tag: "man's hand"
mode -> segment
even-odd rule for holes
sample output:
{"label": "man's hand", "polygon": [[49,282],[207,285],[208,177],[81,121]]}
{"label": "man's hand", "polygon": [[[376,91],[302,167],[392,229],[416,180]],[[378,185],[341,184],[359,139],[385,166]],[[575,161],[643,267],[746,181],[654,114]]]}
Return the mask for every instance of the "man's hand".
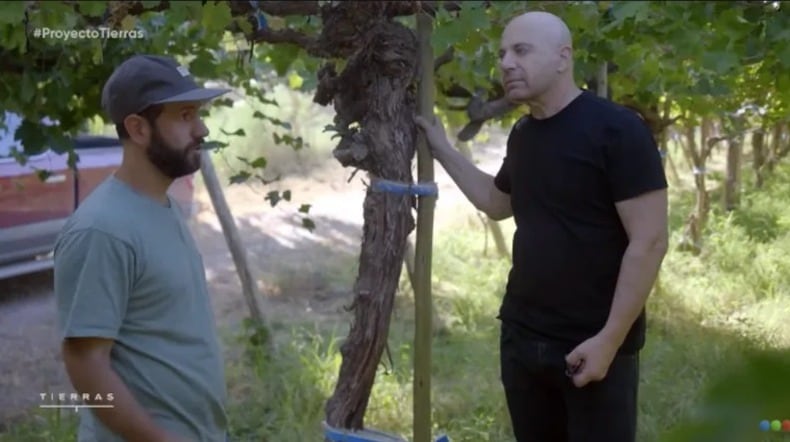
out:
{"label": "man's hand", "polygon": [[437,153],[441,153],[447,148],[451,147],[445,130],[440,121],[434,116],[428,119],[422,116],[416,115],[414,118],[416,125],[422,130],[426,137],[432,155],[436,156]]}
{"label": "man's hand", "polygon": [[566,362],[568,366],[568,373],[576,387],[582,388],[590,382],[595,382],[603,380],[607,374],[609,368],[616,354],[618,347],[612,340],[600,334],[588,339],[580,344],[566,356]]}
{"label": "man's hand", "polygon": [[160,441],[163,442],[193,442],[183,437],[171,434],[166,434],[166,436]]}
{"label": "man's hand", "polygon": [[124,382],[111,367],[110,353],[115,341],[105,338],[82,338],[65,338],[62,348],[63,359],[67,373],[75,389],[79,392],[93,395],[97,392],[110,392],[114,393],[113,408],[97,409],[92,412],[108,429],[129,442],[188,442],[182,438],[178,438],[159,427],[132,394]]}
{"label": "man's hand", "polygon": [[147,434],[138,438],[126,439],[130,442],[195,442],[183,436],[170,432],[162,427],[154,427],[156,428],[151,428]]}
{"label": "man's hand", "polygon": [[510,196],[504,193],[496,187],[493,176],[481,170],[458,150],[452,146],[447,136],[443,124],[434,116],[427,118],[415,114],[414,121],[418,128],[423,131],[432,157],[440,163],[467,198],[477,209],[485,213],[494,220],[502,220],[512,215]]}

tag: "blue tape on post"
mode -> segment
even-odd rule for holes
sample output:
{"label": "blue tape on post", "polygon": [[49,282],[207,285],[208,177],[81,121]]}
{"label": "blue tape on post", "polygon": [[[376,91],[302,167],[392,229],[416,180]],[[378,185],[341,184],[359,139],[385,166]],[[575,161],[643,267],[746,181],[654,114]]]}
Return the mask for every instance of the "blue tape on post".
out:
{"label": "blue tape on post", "polygon": [[382,179],[378,179],[373,181],[371,186],[374,191],[390,193],[402,195],[427,196],[438,196],[438,188],[436,183],[418,183],[420,184],[405,183]]}
{"label": "blue tape on post", "polygon": [[267,21],[264,14],[258,9],[258,3],[260,2],[253,0],[248,1],[252,7],[257,11],[256,16],[258,27],[257,29],[261,30],[267,28]]}

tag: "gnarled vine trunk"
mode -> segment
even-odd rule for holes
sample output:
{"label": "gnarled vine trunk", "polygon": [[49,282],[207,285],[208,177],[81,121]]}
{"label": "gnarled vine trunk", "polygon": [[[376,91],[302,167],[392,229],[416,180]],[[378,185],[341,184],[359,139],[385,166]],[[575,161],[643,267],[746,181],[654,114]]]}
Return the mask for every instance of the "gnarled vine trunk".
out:
{"label": "gnarled vine trunk", "polygon": [[765,128],[764,126],[753,132],[752,136],[753,162],[753,169],[755,173],[755,186],[759,189],[763,187],[766,161],[765,142]]}
{"label": "gnarled vine trunk", "polygon": [[766,163],[766,168],[769,173],[773,172],[776,165],[780,160],[790,152],[790,130],[790,123],[783,121],[774,124],[771,136],[771,144]]}
{"label": "gnarled vine trunk", "polygon": [[726,176],[724,185],[723,202],[724,210],[731,211],[736,209],[740,202],[741,180],[741,170],[743,143],[744,138],[743,131],[746,124],[745,118],[738,116],[730,116],[727,126],[732,133],[728,134],[726,162]]}
{"label": "gnarled vine trunk", "polygon": [[[319,71],[319,84],[314,101],[325,106],[332,100],[336,111],[335,128],[342,137],[333,154],[342,165],[367,171],[370,180],[377,178],[412,183],[411,163],[415,153],[416,130],[413,119],[416,108],[417,49],[415,36],[411,30],[386,18],[384,2],[356,3],[351,7],[342,2],[324,14],[324,46],[334,53],[345,50],[349,59],[344,70],[338,75],[332,62],[327,64]],[[411,211],[414,206],[413,197],[375,191],[369,188],[364,201],[364,223],[358,274],[354,287],[353,318],[348,337],[341,347],[342,362],[335,390],[325,407],[326,422],[335,428],[364,429],[364,417],[379,362],[386,344],[395,294],[398,287],[407,238],[415,225]]]}
{"label": "gnarled vine trunk", "polygon": [[711,149],[709,141],[711,130],[711,124],[709,118],[703,118],[700,127],[700,142],[696,143],[696,129],[693,125],[685,128],[686,143],[683,144],[684,150],[694,168],[693,172],[696,191],[696,201],[694,209],[687,218],[684,241],[681,245],[682,249],[689,250],[695,253],[701,253],[703,232],[707,223],[710,204],[706,181],[705,170]]}

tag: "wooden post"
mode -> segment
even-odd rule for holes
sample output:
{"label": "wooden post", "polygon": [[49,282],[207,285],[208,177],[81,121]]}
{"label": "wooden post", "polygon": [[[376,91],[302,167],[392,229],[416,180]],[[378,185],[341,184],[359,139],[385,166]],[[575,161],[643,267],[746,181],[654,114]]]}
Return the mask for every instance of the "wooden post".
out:
{"label": "wooden post", "polygon": [[597,77],[597,93],[600,97],[609,98],[608,95],[608,62],[603,62],[600,67]]}
{"label": "wooden post", "polygon": [[[432,251],[435,196],[420,196],[418,203],[418,216],[416,230],[416,244],[414,272],[415,314],[413,410],[413,442],[429,442],[431,437],[431,364],[432,326],[432,296],[431,289]],[[422,117],[432,118],[434,103],[433,63],[434,58],[431,44],[432,18],[421,11],[417,16],[417,31],[419,62],[421,74],[418,93],[418,112]],[[420,134],[417,139],[418,161],[418,182],[434,182],[433,160],[424,135]]]}
{"label": "wooden post", "polygon": [[247,259],[247,255],[241,240],[231,212],[222,192],[222,188],[213,166],[209,151],[203,150],[201,154],[201,173],[207,190],[220,223],[225,240],[232,255],[241,283],[244,297],[248,307],[250,315],[256,326],[264,326],[263,318],[255,296],[256,292],[254,280]]}

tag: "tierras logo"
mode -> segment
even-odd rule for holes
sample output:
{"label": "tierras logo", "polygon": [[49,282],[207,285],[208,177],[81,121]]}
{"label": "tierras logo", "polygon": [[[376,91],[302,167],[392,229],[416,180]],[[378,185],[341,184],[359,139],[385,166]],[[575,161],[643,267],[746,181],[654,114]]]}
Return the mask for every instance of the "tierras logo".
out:
{"label": "tierras logo", "polygon": [[40,393],[40,408],[59,408],[74,409],[76,413],[82,408],[113,408],[114,397],[113,393],[99,394],[101,393],[93,394],[85,393],[81,394],[75,393]]}
{"label": "tierras logo", "polygon": [[764,420],[760,422],[760,430],[764,432],[770,432],[768,431],[790,433],[790,419],[786,419],[782,421],[778,420],[774,420],[770,421],[768,420]]}

